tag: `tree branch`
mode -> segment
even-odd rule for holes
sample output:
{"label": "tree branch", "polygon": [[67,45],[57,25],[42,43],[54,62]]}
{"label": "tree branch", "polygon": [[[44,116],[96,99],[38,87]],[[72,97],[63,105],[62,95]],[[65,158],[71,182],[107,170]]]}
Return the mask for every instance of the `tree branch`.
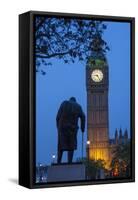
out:
{"label": "tree branch", "polygon": [[37,30],[41,27],[44,22],[45,22],[46,18],[42,18],[42,19],[36,27],[36,31]]}
{"label": "tree branch", "polygon": [[70,49],[69,51],[60,53],[54,53],[50,55],[44,55],[36,54],[36,57],[39,58],[46,58],[46,59],[58,56],[62,56],[70,53]]}

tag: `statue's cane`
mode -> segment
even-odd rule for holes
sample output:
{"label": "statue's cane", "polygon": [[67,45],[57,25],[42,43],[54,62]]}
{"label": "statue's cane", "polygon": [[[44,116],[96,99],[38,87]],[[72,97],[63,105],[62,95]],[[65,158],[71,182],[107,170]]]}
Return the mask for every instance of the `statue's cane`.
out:
{"label": "statue's cane", "polygon": [[84,140],[83,142],[84,138],[84,135],[82,131],[82,161],[83,159],[83,146]]}

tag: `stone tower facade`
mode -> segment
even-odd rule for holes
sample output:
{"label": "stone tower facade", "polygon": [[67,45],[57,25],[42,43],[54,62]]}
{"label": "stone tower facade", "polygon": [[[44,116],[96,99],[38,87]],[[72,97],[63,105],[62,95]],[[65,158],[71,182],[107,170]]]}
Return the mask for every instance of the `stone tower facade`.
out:
{"label": "stone tower facade", "polygon": [[89,142],[88,153],[89,159],[99,160],[100,159],[105,161],[107,168],[109,165],[110,161],[109,132],[108,100],[109,78],[109,71],[107,62],[106,58],[102,57],[104,58],[94,57],[96,58],[90,57],[87,63],[86,70],[86,78],[87,100],[87,127],[88,133],[87,138]]}

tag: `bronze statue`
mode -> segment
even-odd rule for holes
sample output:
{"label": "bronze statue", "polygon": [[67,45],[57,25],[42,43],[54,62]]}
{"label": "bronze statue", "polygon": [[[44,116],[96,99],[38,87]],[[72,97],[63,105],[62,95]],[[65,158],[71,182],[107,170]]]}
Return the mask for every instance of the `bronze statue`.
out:
{"label": "bronze statue", "polygon": [[63,152],[64,151],[68,151],[68,163],[72,163],[74,151],[75,150],[77,149],[77,132],[79,127],[78,126],[78,120],[80,117],[81,125],[81,129],[82,133],[84,132],[85,128],[85,117],[84,112],[83,112],[81,107],[76,101],[75,97],[71,97],[67,102],[67,100],[63,102],[62,103],[58,111],[56,119],[57,126],[58,132],[58,157],[57,162],[60,163],[61,163]]}

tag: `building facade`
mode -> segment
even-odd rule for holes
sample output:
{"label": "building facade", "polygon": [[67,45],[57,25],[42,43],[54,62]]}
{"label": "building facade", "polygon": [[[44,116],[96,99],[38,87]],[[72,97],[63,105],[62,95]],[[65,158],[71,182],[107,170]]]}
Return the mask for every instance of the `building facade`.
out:
{"label": "building facade", "polygon": [[88,132],[87,137],[88,144],[87,149],[87,156],[89,159],[98,160],[104,160],[105,162],[105,167],[109,169],[113,155],[113,151],[116,146],[120,144],[124,144],[128,142],[129,142],[128,133],[128,131],[123,132],[121,128],[120,128],[119,132],[116,128],[115,133],[113,138],[110,138],[109,131],[109,105],[108,101],[109,85],[109,69],[107,61],[105,57],[101,58],[97,56],[98,57],[91,57],[88,62],[86,68],[86,78],[87,100],[87,128]]}
{"label": "building facade", "polygon": [[88,134],[89,148],[88,153],[89,159],[99,160],[104,160],[106,164],[106,166],[108,166],[110,162],[110,151],[109,134],[109,130],[108,103],[109,78],[109,71],[107,62],[105,58],[97,58],[99,57],[93,58],[91,57],[88,62],[86,68],[86,78],[87,100],[87,126]]}

